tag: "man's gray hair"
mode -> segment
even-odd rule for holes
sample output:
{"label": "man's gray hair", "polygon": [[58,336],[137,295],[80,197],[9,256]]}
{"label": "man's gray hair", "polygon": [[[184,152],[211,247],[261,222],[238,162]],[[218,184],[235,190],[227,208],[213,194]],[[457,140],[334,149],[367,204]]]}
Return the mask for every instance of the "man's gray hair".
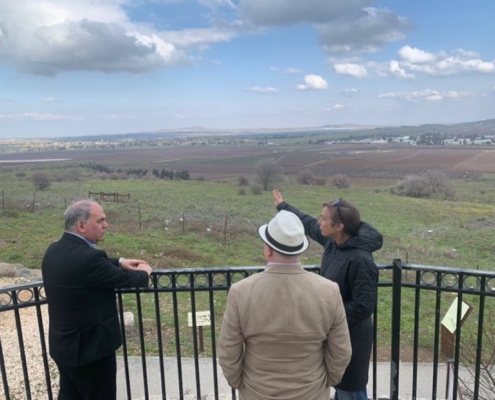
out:
{"label": "man's gray hair", "polygon": [[75,227],[78,221],[87,222],[90,218],[91,210],[91,206],[94,202],[90,200],[83,200],[75,203],[69,206],[64,213],[65,225],[65,230],[72,231]]}

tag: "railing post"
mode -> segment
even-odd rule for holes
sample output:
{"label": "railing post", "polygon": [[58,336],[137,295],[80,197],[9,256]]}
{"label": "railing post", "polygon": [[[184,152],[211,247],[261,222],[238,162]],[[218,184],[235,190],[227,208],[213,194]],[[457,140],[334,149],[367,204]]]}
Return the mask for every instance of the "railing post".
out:
{"label": "railing post", "polygon": [[393,283],[392,290],[392,326],[391,339],[390,388],[390,400],[399,400],[399,377],[400,355],[400,345],[401,311],[402,264],[401,259],[393,259],[393,275],[392,279]]}

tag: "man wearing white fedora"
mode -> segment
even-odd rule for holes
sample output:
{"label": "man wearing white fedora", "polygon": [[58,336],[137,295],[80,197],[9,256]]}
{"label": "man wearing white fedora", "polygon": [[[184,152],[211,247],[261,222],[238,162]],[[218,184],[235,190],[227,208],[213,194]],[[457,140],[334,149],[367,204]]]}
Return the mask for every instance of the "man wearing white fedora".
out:
{"label": "man wearing white fedora", "polygon": [[338,287],[335,283],[303,269],[299,257],[309,246],[309,241],[304,232],[304,227],[296,215],[283,209],[269,223],[259,227],[258,232],[264,244],[264,254],[267,264],[265,271],[252,276],[232,285],[229,292],[226,309],[223,318],[217,353],[225,377],[232,388],[239,389],[240,400],[329,400],[331,387],[339,383],[351,357],[351,348],[345,312]]}

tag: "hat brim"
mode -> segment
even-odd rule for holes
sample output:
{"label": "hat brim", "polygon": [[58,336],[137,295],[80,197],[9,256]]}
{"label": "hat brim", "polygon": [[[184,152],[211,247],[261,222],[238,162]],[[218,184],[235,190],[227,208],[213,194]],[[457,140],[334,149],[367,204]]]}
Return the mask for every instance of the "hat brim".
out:
{"label": "hat brim", "polygon": [[282,249],[271,241],[266,235],[268,224],[262,224],[258,229],[258,233],[263,242],[267,244],[271,248],[276,251],[282,254],[289,255],[297,255],[301,254],[309,248],[310,244],[308,237],[304,234],[303,244],[302,248],[295,251],[287,251],[286,249]]}

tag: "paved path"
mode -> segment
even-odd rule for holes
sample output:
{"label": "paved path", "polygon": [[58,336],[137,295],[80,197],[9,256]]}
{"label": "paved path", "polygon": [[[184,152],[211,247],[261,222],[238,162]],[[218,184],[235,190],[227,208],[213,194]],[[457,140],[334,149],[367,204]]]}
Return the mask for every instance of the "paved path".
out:
{"label": "paved path", "polygon": [[[162,399],[162,395],[160,379],[160,369],[158,357],[148,357],[146,368],[148,387],[148,395],[150,400]],[[182,358],[182,368],[184,400],[197,400],[196,375],[193,358]],[[137,357],[129,358],[130,377],[133,400],[144,400],[145,396],[142,361]],[[418,367],[418,384],[416,400],[432,400],[433,365],[424,363]],[[164,358],[166,392],[168,400],[179,400],[178,376],[176,358]],[[211,359],[200,359],[199,368],[201,387],[201,399],[214,400],[213,370]],[[412,400],[412,363],[400,363],[400,383],[399,392],[401,400]],[[389,398],[390,386],[390,363],[378,363],[378,373],[377,392],[378,398],[385,399]],[[447,364],[440,364],[438,369],[437,400],[445,399]],[[127,399],[123,361],[120,357],[118,363],[118,400],[123,400]],[[220,399],[231,399],[231,390],[224,378],[220,367],[218,365],[218,391],[221,395]],[[370,369],[370,383],[368,387],[370,397],[372,394],[371,367]]]}

